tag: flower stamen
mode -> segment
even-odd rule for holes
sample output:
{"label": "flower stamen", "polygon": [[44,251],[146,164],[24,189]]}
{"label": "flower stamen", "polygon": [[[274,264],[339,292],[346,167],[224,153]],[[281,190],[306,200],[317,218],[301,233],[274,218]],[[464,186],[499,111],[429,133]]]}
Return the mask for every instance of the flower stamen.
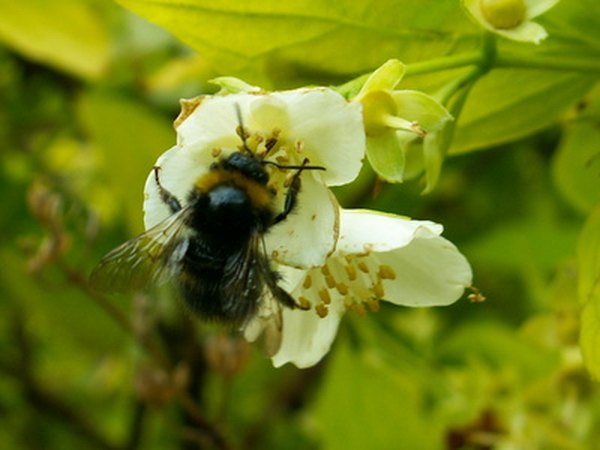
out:
{"label": "flower stamen", "polygon": [[328,290],[324,288],[320,290],[319,290],[318,294],[321,300],[325,305],[329,305],[331,302],[331,298]]}
{"label": "flower stamen", "polygon": [[379,265],[378,277],[384,280],[395,280],[396,278],[396,274],[392,267],[388,265]]}
{"label": "flower stamen", "polygon": [[315,310],[317,314],[320,318],[325,318],[327,315],[329,311],[326,305],[322,303],[315,306]]}
{"label": "flower stamen", "polygon": [[303,282],[303,288],[307,290],[311,288],[312,284],[312,278],[309,273],[305,278]]}

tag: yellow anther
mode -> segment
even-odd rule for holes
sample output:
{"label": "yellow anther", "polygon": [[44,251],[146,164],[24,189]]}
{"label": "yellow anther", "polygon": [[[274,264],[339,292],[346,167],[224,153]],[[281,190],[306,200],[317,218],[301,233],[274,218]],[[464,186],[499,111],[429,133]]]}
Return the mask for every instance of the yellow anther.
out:
{"label": "yellow anther", "polygon": [[366,301],[368,307],[371,312],[375,312],[379,311],[380,307],[380,303],[378,299],[373,298]]}
{"label": "yellow anther", "polygon": [[216,147],[211,150],[211,155],[216,158],[217,157],[222,153],[222,149],[217,147]]}
{"label": "yellow anther", "polygon": [[355,303],[351,308],[357,315],[361,316],[361,317],[366,315],[366,309],[363,303]]}
{"label": "yellow anther", "polygon": [[298,302],[302,309],[310,309],[311,305],[311,303],[306,297],[302,296],[301,295],[298,299]]}
{"label": "yellow anther", "polygon": [[354,304],[354,300],[350,295],[346,295],[344,298],[344,305],[345,305],[347,309],[351,309],[352,305]]}
{"label": "yellow anther", "polygon": [[312,285],[312,279],[310,275],[307,275],[304,280],[302,285],[304,289],[310,289]]}
{"label": "yellow anther", "polygon": [[326,305],[322,303],[315,306],[315,310],[317,314],[320,318],[322,318],[326,317],[328,313],[328,309]]}
{"label": "yellow anther", "polygon": [[339,294],[344,296],[348,294],[349,290],[348,286],[346,284],[342,283],[338,283],[337,285],[336,283],[336,288]]}
{"label": "yellow anther", "polygon": [[378,276],[382,279],[387,279],[392,280],[396,279],[396,274],[392,267],[388,265],[381,265],[379,268]]}
{"label": "yellow anther", "polygon": [[379,299],[383,298],[385,294],[383,284],[379,281],[372,286],[372,290],[376,297]]}
{"label": "yellow anther", "polygon": [[331,302],[331,298],[328,290],[324,288],[323,288],[318,291],[318,294],[321,300],[324,304],[330,304]]}
{"label": "yellow anther", "polygon": [[352,281],[356,280],[357,276],[357,274],[356,269],[354,265],[345,265],[344,267],[347,275],[350,281]]}
{"label": "yellow anther", "polygon": [[289,158],[285,155],[282,154],[275,157],[276,162],[283,165],[289,163]]}
{"label": "yellow anther", "polygon": [[357,265],[360,271],[364,273],[369,273],[369,269],[367,265],[364,261],[359,261]]}
{"label": "yellow anther", "polygon": [[327,264],[321,266],[320,271],[321,269],[321,273],[325,276],[329,276],[330,274],[330,270]]}
{"label": "yellow anther", "polygon": [[325,281],[328,288],[331,289],[335,288],[336,286],[336,280],[330,275],[329,275],[325,277]]}

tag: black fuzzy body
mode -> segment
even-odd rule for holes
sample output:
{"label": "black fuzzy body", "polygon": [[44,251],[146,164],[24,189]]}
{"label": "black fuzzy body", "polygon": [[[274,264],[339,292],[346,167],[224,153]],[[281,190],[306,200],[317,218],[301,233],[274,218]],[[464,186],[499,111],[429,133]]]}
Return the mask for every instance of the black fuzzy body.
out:
{"label": "black fuzzy body", "polygon": [[180,263],[181,273],[177,283],[180,294],[189,307],[206,319],[235,324],[240,324],[255,314],[264,291],[266,277],[276,283],[279,278],[278,273],[271,269],[268,262],[258,246],[262,244],[262,236],[274,222],[274,215],[270,201],[265,203],[264,198],[272,198],[266,187],[269,178],[263,166],[253,157],[236,152],[228,158],[212,165],[207,178],[199,180],[196,187],[191,193],[188,200],[192,204],[193,212],[189,226],[192,232],[188,240],[188,247]]}

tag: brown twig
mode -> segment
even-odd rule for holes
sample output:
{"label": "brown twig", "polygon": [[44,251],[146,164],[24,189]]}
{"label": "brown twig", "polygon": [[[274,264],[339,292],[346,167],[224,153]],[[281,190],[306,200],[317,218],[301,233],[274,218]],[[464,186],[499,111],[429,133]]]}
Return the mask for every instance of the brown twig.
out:
{"label": "brown twig", "polygon": [[87,441],[91,448],[103,450],[119,450],[119,447],[110,442],[86,419],[84,414],[78,411],[41,385],[34,375],[33,370],[33,348],[31,344],[31,340],[26,331],[21,312],[16,312],[13,322],[13,334],[18,350],[18,360],[14,365],[4,361],[0,361],[0,372],[12,378],[20,384],[25,397],[31,406],[40,413],[45,415],[49,418],[63,422],[69,430]]}
{"label": "brown twig", "polygon": [[260,447],[265,435],[270,428],[270,424],[274,421],[280,419],[282,415],[289,415],[301,410],[306,403],[310,398],[314,390],[322,378],[325,371],[326,362],[322,362],[317,365],[308,369],[298,370],[289,378],[284,378],[284,382],[275,388],[269,401],[266,402],[263,414],[259,416],[255,423],[249,428],[245,435],[242,447],[244,449],[252,450]]}

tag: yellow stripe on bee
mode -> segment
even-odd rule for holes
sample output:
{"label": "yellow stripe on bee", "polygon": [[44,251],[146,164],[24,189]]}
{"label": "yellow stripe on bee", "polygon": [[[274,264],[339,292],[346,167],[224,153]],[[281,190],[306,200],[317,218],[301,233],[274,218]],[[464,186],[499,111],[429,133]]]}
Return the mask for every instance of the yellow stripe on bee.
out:
{"label": "yellow stripe on bee", "polygon": [[218,169],[208,172],[197,179],[195,186],[200,192],[207,193],[219,185],[232,185],[240,188],[247,194],[254,208],[268,208],[272,201],[272,195],[268,188],[238,172],[234,172]]}

